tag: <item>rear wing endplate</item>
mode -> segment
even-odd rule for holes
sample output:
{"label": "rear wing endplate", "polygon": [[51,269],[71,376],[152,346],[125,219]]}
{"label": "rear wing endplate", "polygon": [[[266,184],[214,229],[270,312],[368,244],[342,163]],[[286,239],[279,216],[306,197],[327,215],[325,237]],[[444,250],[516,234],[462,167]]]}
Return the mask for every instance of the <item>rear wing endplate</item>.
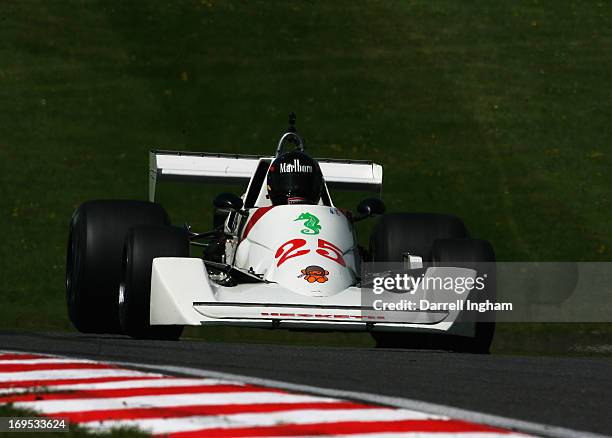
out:
{"label": "rear wing endplate", "polygon": [[[273,160],[274,157],[268,156],[204,153],[151,150],[150,155],[149,201],[154,201],[157,181],[167,180],[238,184],[248,184],[261,159]],[[327,185],[330,190],[344,190],[381,192],[382,186],[382,166],[369,161],[361,160],[317,159],[319,163]]]}

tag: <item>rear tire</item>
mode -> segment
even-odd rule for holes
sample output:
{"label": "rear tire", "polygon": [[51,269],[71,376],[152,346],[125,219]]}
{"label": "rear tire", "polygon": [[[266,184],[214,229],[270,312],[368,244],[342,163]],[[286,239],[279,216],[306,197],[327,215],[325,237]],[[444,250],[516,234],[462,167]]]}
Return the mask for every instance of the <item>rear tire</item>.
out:
{"label": "rear tire", "polygon": [[432,251],[433,243],[436,239],[451,238],[467,238],[469,234],[463,222],[457,217],[448,215],[428,213],[391,213],[381,216],[373,229],[370,240],[370,252],[373,262],[403,262],[403,253],[407,252],[413,255],[422,257],[424,262],[432,261]]}
{"label": "rear tire", "polygon": [[116,296],[119,285],[122,250],[125,236],[130,227],[138,224],[169,225],[168,215],[160,205],[142,201],[116,200],[87,201],[76,209],[70,223],[66,268],[66,299],[69,318],[77,330],[86,333],[120,333],[120,328]]}
{"label": "rear tire", "polygon": [[129,231],[125,239],[121,268],[121,277],[118,300],[119,310],[119,319],[123,333],[135,338],[144,339],[178,340],[183,330],[183,325],[172,325],[164,326],[150,325],[150,307],[152,264],[154,258],[161,257],[190,257],[189,240],[185,230],[177,227],[159,226],[136,226]]}

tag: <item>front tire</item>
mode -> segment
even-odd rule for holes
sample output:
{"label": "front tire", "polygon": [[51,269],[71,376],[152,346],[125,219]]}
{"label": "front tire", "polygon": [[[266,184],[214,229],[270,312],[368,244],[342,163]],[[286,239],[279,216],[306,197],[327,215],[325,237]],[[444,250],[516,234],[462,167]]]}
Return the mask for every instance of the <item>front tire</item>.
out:
{"label": "front tire", "polygon": [[[478,277],[484,278],[485,286],[483,290],[473,290],[468,298],[473,302],[496,302],[496,270],[494,250],[488,241],[475,239],[442,239],[435,242],[432,249],[432,254],[434,266],[442,266],[461,267],[475,270]],[[483,354],[489,353],[495,330],[495,312],[489,311],[481,313],[473,311],[468,313],[464,312],[461,316],[465,322],[457,322],[457,328],[473,328],[473,336],[448,336],[447,341],[448,348],[454,351]]]}
{"label": "front tire", "polygon": [[[455,216],[429,213],[390,213],[382,216],[374,227],[370,240],[370,254],[372,262],[402,263],[405,253],[422,257],[424,263],[440,265],[450,262],[454,266],[461,266],[480,269],[488,269],[487,295],[491,300],[495,300],[495,271],[494,266],[495,256],[489,242],[469,238],[468,230],[462,221]],[[461,330],[471,332],[473,336],[454,336],[442,334],[420,333],[371,332],[377,347],[398,348],[437,348],[463,352],[484,353],[488,352],[492,341],[495,324],[488,313],[484,321],[458,323]]]}
{"label": "front tire", "polygon": [[189,240],[185,230],[177,227],[162,226],[138,226],[130,229],[125,239],[121,268],[121,277],[118,300],[120,322],[123,333],[135,338],[144,339],[178,340],[183,330],[183,325],[170,325],[166,326],[150,325],[150,307],[152,264],[154,258],[161,257],[190,257]]}

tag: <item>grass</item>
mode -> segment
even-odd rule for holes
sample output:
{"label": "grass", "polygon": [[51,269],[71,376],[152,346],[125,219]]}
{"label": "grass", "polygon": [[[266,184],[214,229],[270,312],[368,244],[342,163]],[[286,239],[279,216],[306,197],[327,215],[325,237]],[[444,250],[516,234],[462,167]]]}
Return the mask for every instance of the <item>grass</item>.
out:
{"label": "grass", "polygon": [[[147,151],[151,148],[270,154],[291,110],[298,114],[298,126],[315,156],[376,159],[385,169],[384,199],[389,210],[448,212],[462,217],[474,235],[492,240],[499,260],[610,260],[611,239],[612,130],[608,121],[612,108],[612,4],[605,2],[523,0],[510,2],[436,0],[300,2],[224,1],[207,0],[174,2],[28,1],[6,0],[0,11],[0,229],[4,230],[0,254],[0,326],[8,328],[71,330],[64,308],[64,262],[69,216],[82,201],[98,198],[147,198]],[[167,184],[159,190],[160,199],[177,223],[187,220],[200,230],[210,227],[212,191],[199,186]],[[340,195],[338,203],[352,207],[359,198],[353,195]],[[317,342],[354,342],[342,338],[316,336]],[[365,242],[371,224],[360,225],[360,239]],[[504,352],[509,335],[495,340]],[[224,338],[234,336],[221,330],[215,334]]]}

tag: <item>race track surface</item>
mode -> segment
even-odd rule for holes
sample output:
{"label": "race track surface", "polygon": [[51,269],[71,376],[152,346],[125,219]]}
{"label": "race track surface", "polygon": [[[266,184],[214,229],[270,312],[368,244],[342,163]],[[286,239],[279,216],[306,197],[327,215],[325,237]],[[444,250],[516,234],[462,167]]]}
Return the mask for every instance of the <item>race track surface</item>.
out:
{"label": "race track surface", "polygon": [[230,344],[183,340],[179,342],[139,341],[117,336],[99,336],[64,333],[28,333],[2,331],[0,335],[0,349],[51,353],[103,360],[136,362],[146,364],[177,365],[322,387],[414,399],[523,420],[604,434],[612,435],[612,358],[583,358],[487,356],[428,351],[311,347],[253,344]]}

